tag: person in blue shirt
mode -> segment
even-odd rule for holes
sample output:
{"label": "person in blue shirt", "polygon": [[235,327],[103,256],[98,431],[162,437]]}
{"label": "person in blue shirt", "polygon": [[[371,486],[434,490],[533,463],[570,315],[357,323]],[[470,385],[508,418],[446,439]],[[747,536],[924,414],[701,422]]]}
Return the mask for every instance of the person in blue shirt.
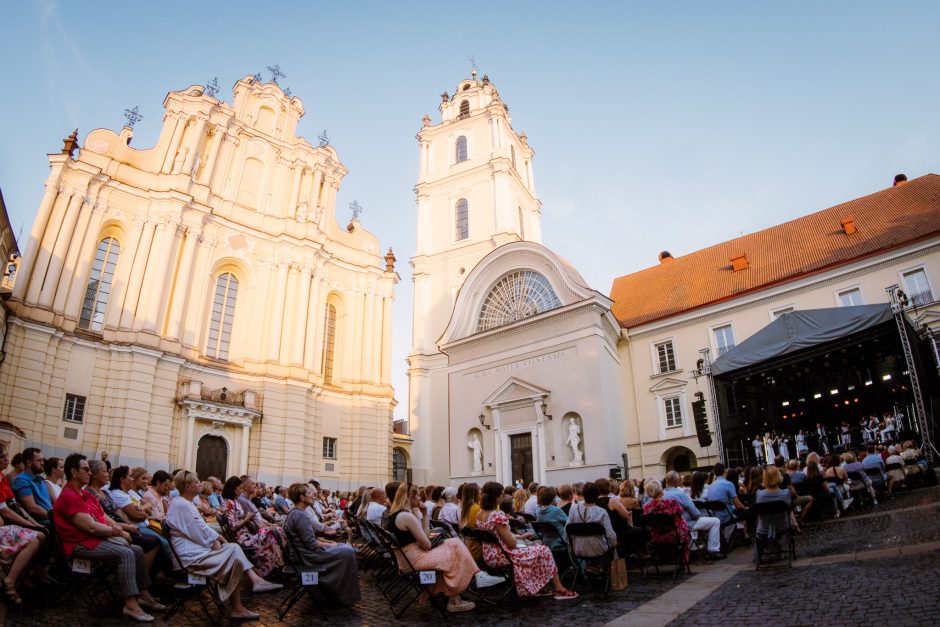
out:
{"label": "person in blue shirt", "polygon": [[877,481],[877,476],[871,479],[872,483],[878,485],[887,483],[887,474],[885,464],[880,454],[877,453],[874,444],[869,444],[867,448],[867,454],[860,462],[863,470],[867,472],[868,469],[873,468],[879,470],[881,474],[881,481]]}
{"label": "person in blue shirt", "polygon": [[53,505],[45,481],[42,476],[43,468],[43,459],[40,449],[34,448],[28,448],[23,451],[23,458],[25,470],[15,478],[11,485],[18,502],[32,518],[45,525],[50,525],[49,512]]}
{"label": "person in blue shirt", "polygon": [[[732,516],[737,516],[747,508],[739,499],[737,484],[738,475],[736,470],[730,469],[726,471],[724,465],[720,462],[715,464],[714,469],[715,479],[709,488],[709,500],[720,501],[727,506],[729,510],[719,510],[714,513],[723,525],[733,520]],[[734,528],[730,527],[726,528],[729,535]]]}
{"label": "person in blue shirt", "polygon": [[[681,481],[679,475],[676,471],[671,471],[666,474],[664,481],[666,488],[663,494],[663,499],[676,500],[683,508],[682,516],[686,521],[690,531],[707,532],[708,536],[708,557],[712,559],[721,559],[725,557],[720,551],[720,519],[713,517],[705,516],[697,509],[692,500],[680,487]],[[709,487],[709,497],[711,498],[711,487]]]}

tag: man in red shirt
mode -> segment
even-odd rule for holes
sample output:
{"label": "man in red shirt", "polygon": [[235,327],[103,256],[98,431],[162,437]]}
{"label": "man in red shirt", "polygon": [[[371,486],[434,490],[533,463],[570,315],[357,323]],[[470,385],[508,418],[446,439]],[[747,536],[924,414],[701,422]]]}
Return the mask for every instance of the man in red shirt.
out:
{"label": "man in red shirt", "polygon": [[85,456],[74,452],[65,459],[64,470],[68,480],[53,508],[56,531],[60,537],[65,557],[117,563],[120,586],[125,598],[123,615],[139,622],[151,622],[155,619],[142,608],[160,611],[167,609],[149,594],[150,580],[145,566],[142,548],[130,544],[130,535],[105,515],[97,498],[85,489],[90,479],[89,467]]}

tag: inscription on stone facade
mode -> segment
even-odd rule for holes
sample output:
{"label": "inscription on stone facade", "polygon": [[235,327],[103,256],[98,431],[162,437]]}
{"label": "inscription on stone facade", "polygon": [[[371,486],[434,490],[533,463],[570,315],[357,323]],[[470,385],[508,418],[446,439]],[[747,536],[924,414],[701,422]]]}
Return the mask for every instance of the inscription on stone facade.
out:
{"label": "inscription on stone facade", "polygon": [[475,379],[488,376],[495,375],[526,368],[537,365],[568,358],[576,353],[576,348],[568,348],[544,354],[478,371],[465,374],[464,376],[469,376]]}

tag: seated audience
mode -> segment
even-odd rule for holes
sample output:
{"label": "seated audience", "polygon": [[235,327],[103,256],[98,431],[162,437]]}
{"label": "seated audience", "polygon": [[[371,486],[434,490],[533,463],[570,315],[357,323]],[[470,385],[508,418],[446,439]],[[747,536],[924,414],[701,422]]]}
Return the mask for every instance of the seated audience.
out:
{"label": "seated audience", "polygon": [[603,526],[606,538],[606,543],[602,538],[594,536],[582,537],[570,536],[569,540],[573,554],[580,557],[597,557],[605,554],[609,548],[616,548],[618,541],[617,535],[612,527],[609,512],[597,504],[601,493],[596,482],[588,482],[583,485],[582,492],[583,500],[576,503],[572,506],[566,521],[566,527],[574,523],[598,523]]}
{"label": "seated audience", "polygon": [[360,594],[356,550],[348,544],[319,539],[314,532],[313,519],[309,509],[314,500],[315,489],[307,484],[295,483],[290,486],[287,496],[297,506],[290,510],[285,521],[284,528],[296,553],[295,557],[304,565],[325,567],[319,574],[319,586],[341,605],[351,605],[360,600]]}
{"label": "seated audience", "polygon": [[375,524],[382,525],[383,515],[387,512],[387,508],[386,504],[388,500],[384,490],[380,488],[374,488],[371,492],[369,502],[366,511],[366,520]]}
{"label": "seated audience", "polygon": [[567,516],[570,510],[573,494],[573,490],[571,484],[561,484],[558,488],[557,493],[558,501],[557,505],[563,512]]}
{"label": "seated audience", "polygon": [[53,504],[60,493],[64,483],[64,459],[56,457],[51,457],[44,460],[43,466],[47,490]]}
{"label": "seated audience", "polygon": [[897,482],[904,482],[905,478],[904,466],[904,459],[898,453],[896,445],[890,445],[887,450],[888,456],[885,460],[886,467],[893,464],[901,464],[902,468],[896,468],[886,471],[888,478],[888,495],[891,496],[893,492],[894,486]]}
{"label": "seated audience", "polygon": [[243,500],[238,497],[243,496],[242,488],[243,482],[240,477],[231,476],[224,485],[222,495],[225,500],[224,517],[237,543],[244,549],[252,549],[252,561],[260,577],[266,577],[276,569],[283,566],[283,557],[278,528],[259,524],[259,518],[256,512],[246,511],[242,505]]}
{"label": "seated audience", "polygon": [[557,600],[564,600],[576,598],[578,594],[565,588],[559,579],[557,569],[550,549],[543,545],[535,545],[523,546],[517,541],[521,539],[512,533],[507,515],[498,508],[498,501],[503,491],[503,486],[496,482],[488,482],[482,487],[481,509],[477,516],[477,528],[492,532],[498,539],[500,547],[490,544],[483,544],[483,553],[486,564],[496,569],[506,565],[506,554],[512,563],[517,594],[521,597],[538,595],[550,581],[553,586],[553,591],[549,593]]}
{"label": "seated audience", "polygon": [[[781,489],[781,475],[778,468],[774,466],[768,466],[763,473],[763,483],[765,487],[758,491],[756,502],[761,503],[775,501],[781,501],[786,503],[788,507],[792,506],[791,495],[787,490]],[[787,527],[787,512],[774,516],[762,516],[758,518],[756,532],[759,538],[773,537]]]}
{"label": "seated audience", "polygon": [[689,497],[694,501],[703,501],[710,500],[708,493],[709,486],[706,482],[710,475],[701,471],[694,471],[691,476],[691,482],[688,493]]}
{"label": "seated audience", "polygon": [[[474,609],[475,603],[461,599],[460,594],[468,588],[472,578],[481,572],[466,546],[457,538],[449,538],[433,548],[428,536],[428,525],[426,511],[422,511],[422,503],[418,491],[409,484],[404,483],[399,486],[390,509],[387,528],[394,537],[413,568],[417,570],[434,570],[442,572],[432,587],[433,594],[442,594],[450,598],[446,607],[449,612],[460,612]],[[484,573],[477,578],[477,585],[492,585],[503,580]],[[406,570],[406,565],[400,562],[399,567]]]}
{"label": "seated audience", "polygon": [[[458,529],[463,529],[464,527],[477,528],[477,515],[480,510],[480,494],[479,485],[475,483],[468,483],[463,486],[460,509],[460,516],[458,522]],[[476,539],[470,538],[466,538],[466,544],[474,559],[478,563],[483,562],[483,556],[482,547]]]}
{"label": "seated audience", "polygon": [[43,470],[43,459],[40,449],[34,448],[26,448],[22,455],[24,470],[12,480],[11,486],[16,496],[17,501],[30,517],[44,525],[49,525],[49,512],[53,506],[51,497],[45,481],[42,476]]}
{"label": "seated audience", "polygon": [[277,513],[283,516],[287,516],[290,512],[294,504],[289,499],[289,491],[287,486],[277,486],[275,490],[276,495],[274,505],[274,507]]}
{"label": "seated audience", "polygon": [[456,527],[459,520],[460,513],[459,502],[457,496],[457,489],[453,487],[446,487],[443,492],[443,505],[440,514],[439,519]]}
{"label": "seated audience", "polygon": [[567,537],[565,531],[565,526],[568,518],[567,514],[554,504],[556,494],[553,487],[543,486],[538,489],[537,497],[539,506],[536,514],[536,518],[538,522],[551,524],[558,533],[559,538],[550,538],[546,545],[553,551],[561,551],[567,549]]}
{"label": "seated audience", "polygon": [[703,515],[696,507],[688,495],[683,492],[679,486],[680,479],[677,471],[669,471],[664,478],[666,487],[663,498],[667,500],[672,499],[679,503],[682,509],[682,516],[691,530],[698,531],[705,531],[708,535],[708,558],[713,559],[721,559],[725,557],[721,552],[720,533],[720,519]]}
{"label": "seated audience", "polygon": [[3,521],[0,525],[0,570],[3,574],[3,590],[8,601],[14,605],[22,605],[22,599],[19,595],[19,587],[25,574],[30,568],[34,558],[42,548],[46,540],[45,528],[24,519],[10,509],[4,501],[0,501],[0,517]]}
{"label": "seated audience", "polygon": [[643,509],[645,514],[667,514],[673,518],[675,529],[655,526],[650,529],[653,542],[664,543],[672,543],[677,541],[676,534],[678,532],[678,540],[684,543],[684,560],[688,563],[690,547],[690,533],[686,522],[683,516],[684,510],[681,504],[673,499],[664,499],[662,484],[657,480],[645,481],[645,492],[648,498]]}
{"label": "seated audience", "polygon": [[[153,622],[154,618],[143,610],[162,611],[167,609],[149,593],[150,581],[144,559],[144,552],[141,547],[130,543],[131,535],[105,514],[96,495],[84,489],[90,479],[90,467],[84,455],[73,453],[66,458],[64,468],[68,481],[55,504],[55,529],[66,558],[74,558],[117,563],[118,573],[117,581],[124,598],[123,616],[139,622]],[[107,468],[101,463],[106,476]]]}
{"label": "seated audience", "polygon": [[230,618],[237,620],[251,620],[259,618],[258,614],[250,611],[242,603],[240,592],[242,574],[246,574],[252,584],[253,593],[262,593],[282,589],[281,585],[271,583],[259,576],[239,545],[225,542],[223,538],[208,526],[191,502],[201,488],[198,476],[193,472],[181,471],[174,476],[174,484],[179,496],[171,502],[166,520],[170,527],[174,551],[188,572],[208,577],[219,583],[219,597],[222,602],[230,602],[232,607]]}
{"label": "seated audience", "polygon": [[538,490],[540,486],[537,482],[532,482],[528,487],[529,496],[524,505],[522,510],[518,510],[535,518],[539,508],[537,496]]}
{"label": "seated audience", "polygon": [[160,529],[159,523],[165,519],[167,510],[169,506],[169,496],[172,479],[167,471],[161,470],[157,470],[150,479],[150,485],[142,496],[143,501],[150,505],[150,510],[149,515],[151,522],[150,527],[156,530]]}
{"label": "seated audience", "polygon": [[[747,509],[740,499],[737,487],[738,476],[736,469],[725,470],[725,465],[719,462],[714,465],[713,469],[714,479],[708,491],[710,501],[718,501],[727,506],[728,510],[720,509],[713,512],[722,524],[726,525]],[[729,536],[734,530],[733,526],[726,526],[726,532]]]}

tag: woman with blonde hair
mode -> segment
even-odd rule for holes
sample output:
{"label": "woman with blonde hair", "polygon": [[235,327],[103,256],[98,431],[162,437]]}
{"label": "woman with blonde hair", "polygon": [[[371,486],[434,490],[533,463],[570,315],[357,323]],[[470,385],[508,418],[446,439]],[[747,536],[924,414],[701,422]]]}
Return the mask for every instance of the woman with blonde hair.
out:
{"label": "woman with blonde hair", "polygon": [[663,498],[664,491],[661,482],[657,480],[651,480],[645,483],[645,491],[649,499],[643,507],[644,514],[667,514],[673,518],[676,532],[659,527],[655,527],[650,530],[653,541],[659,543],[671,543],[676,541],[675,533],[677,532],[680,540],[684,542],[684,561],[688,564],[690,545],[690,533],[687,524],[682,515],[684,510],[681,504],[676,500]]}
{"label": "woman with blonde hair", "polygon": [[[463,486],[460,505],[460,514],[458,522],[458,530],[468,526],[475,529],[477,526],[476,517],[480,510],[480,489],[478,484],[474,483],[468,483]],[[475,539],[471,538],[466,538],[466,544],[476,562],[483,562],[483,557],[482,548],[479,542]]]}
{"label": "woman with blonde hair", "polygon": [[529,490],[519,488],[513,493],[512,504],[512,512],[524,512],[524,507],[530,496]]}
{"label": "woman with blonde hair", "polygon": [[[468,588],[472,578],[477,577],[477,586],[497,584],[503,580],[484,573],[479,577],[480,570],[466,546],[457,538],[448,538],[434,548],[428,537],[428,517],[423,515],[421,499],[417,490],[407,483],[402,483],[398,488],[390,508],[388,530],[395,538],[403,554],[415,570],[434,570],[443,573],[432,586],[432,593],[450,597],[446,608],[450,612],[461,612],[475,609],[475,603],[461,599],[460,594]],[[400,567],[404,569],[406,565],[400,563]]]}

